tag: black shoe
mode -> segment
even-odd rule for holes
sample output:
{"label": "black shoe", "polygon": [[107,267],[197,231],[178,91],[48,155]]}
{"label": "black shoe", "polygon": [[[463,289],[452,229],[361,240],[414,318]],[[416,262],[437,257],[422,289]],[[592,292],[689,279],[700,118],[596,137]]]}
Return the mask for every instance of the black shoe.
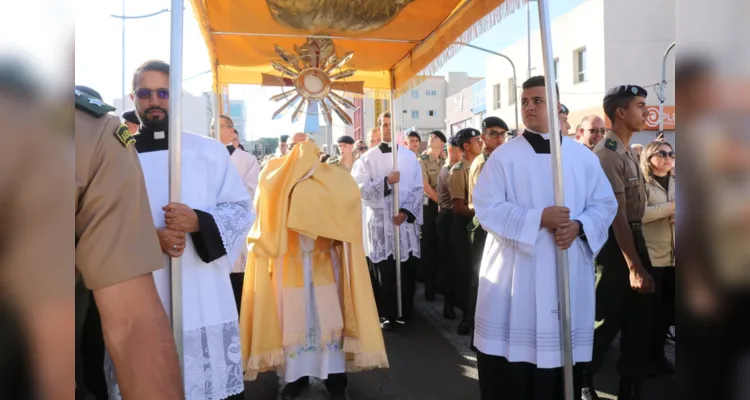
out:
{"label": "black shoe", "polygon": [[465,320],[460,323],[458,327],[457,332],[459,335],[468,335],[471,331],[472,326],[470,322]]}
{"label": "black shoe", "polygon": [[457,316],[453,307],[448,303],[444,303],[443,312],[443,318],[449,320],[454,320],[458,317]]}
{"label": "black shoe", "polygon": [[382,330],[387,331],[394,331],[396,328],[397,324],[395,323],[393,323],[387,320],[386,320],[380,324]]}
{"label": "black shoe", "polygon": [[641,400],[641,392],[642,380],[623,377],[620,380],[618,392],[618,400]]}
{"label": "black shoe", "polygon": [[281,393],[281,400],[294,400],[299,398],[302,392],[309,384],[309,377],[303,377],[296,381],[288,383],[284,388]]}
{"label": "black shoe", "polygon": [[582,375],[582,399],[585,400],[600,400],[600,399],[595,389],[593,384],[593,380],[590,374],[589,374],[584,371]]}

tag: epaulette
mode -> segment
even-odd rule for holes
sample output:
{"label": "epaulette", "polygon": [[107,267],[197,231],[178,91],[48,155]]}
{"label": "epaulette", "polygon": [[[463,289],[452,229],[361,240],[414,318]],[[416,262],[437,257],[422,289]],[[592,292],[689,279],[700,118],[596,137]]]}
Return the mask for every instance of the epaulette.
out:
{"label": "epaulette", "polygon": [[461,170],[463,167],[462,162],[459,162],[455,164],[452,169],[457,170]]}
{"label": "epaulette", "polygon": [[616,151],[617,149],[617,142],[611,139],[607,139],[605,142],[604,147],[613,151]]}
{"label": "epaulette", "polygon": [[75,89],[75,108],[88,113],[96,118],[100,118],[110,112],[115,110],[116,108],[104,103],[102,100]]}
{"label": "epaulette", "polygon": [[428,156],[430,155],[424,154],[420,156],[420,159],[422,160],[426,160],[430,157]]}
{"label": "epaulette", "polygon": [[128,127],[123,124],[121,124],[115,132],[115,135],[118,139],[126,148],[135,143],[136,139],[130,134]]}
{"label": "epaulette", "polygon": [[331,157],[325,162],[328,164],[335,164],[339,162],[339,159],[336,157]]}

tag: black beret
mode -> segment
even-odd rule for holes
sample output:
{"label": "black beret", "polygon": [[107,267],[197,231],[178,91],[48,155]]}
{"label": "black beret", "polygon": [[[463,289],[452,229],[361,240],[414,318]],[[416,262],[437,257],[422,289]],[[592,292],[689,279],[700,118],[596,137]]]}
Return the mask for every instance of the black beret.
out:
{"label": "black beret", "polygon": [[448,144],[451,146],[455,147],[459,147],[458,141],[459,137],[457,134],[455,134],[448,139]]}
{"label": "black beret", "polygon": [[419,133],[415,131],[410,131],[407,136],[408,137],[414,137],[418,138],[421,143],[421,137]]}
{"label": "black beret", "polygon": [[356,142],[355,141],[351,136],[345,135],[340,137],[335,141],[338,143],[343,143],[352,145]]}
{"label": "black beret", "polygon": [[447,140],[445,136],[441,131],[437,130],[430,132],[430,135],[434,135],[441,140],[442,140],[443,143],[447,143]]}
{"label": "black beret", "polygon": [[633,98],[638,96],[643,97],[647,97],[648,93],[645,89],[639,86],[635,85],[619,85],[607,91],[603,101],[605,105],[610,102],[623,99],[628,99]]}
{"label": "black beret", "polygon": [[567,115],[569,115],[569,109],[563,104],[561,104],[560,113]]}
{"label": "black beret", "polygon": [[140,124],[140,122],[137,117],[135,110],[128,110],[121,114],[122,119],[128,122],[136,124]]}
{"label": "black beret", "polygon": [[485,118],[482,123],[482,129],[496,127],[504,129],[506,131],[510,130],[509,129],[508,125],[500,118],[495,116],[492,116]]}
{"label": "black beret", "polygon": [[479,131],[473,128],[463,128],[456,133],[458,146],[462,148],[463,144],[468,143],[473,137],[477,137],[481,135]]}
{"label": "black beret", "polygon": [[289,138],[289,135],[280,135],[279,139],[281,143],[282,142],[287,142]]}
{"label": "black beret", "polygon": [[95,90],[89,87],[81,85],[76,85],[74,89],[85,94],[103,101],[103,99],[101,95]]}

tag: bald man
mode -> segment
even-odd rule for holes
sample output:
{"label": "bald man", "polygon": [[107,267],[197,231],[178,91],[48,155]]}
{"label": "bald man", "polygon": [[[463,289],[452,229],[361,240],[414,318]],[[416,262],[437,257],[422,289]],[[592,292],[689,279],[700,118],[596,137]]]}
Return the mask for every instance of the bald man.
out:
{"label": "bald man", "polygon": [[307,140],[308,139],[308,135],[304,133],[300,132],[299,132],[290,136],[287,142],[288,147],[288,151],[291,151],[294,145],[301,143]]}
{"label": "bald man", "polygon": [[605,121],[600,117],[596,115],[589,115],[583,118],[577,129],[575,140],[580,143],[591,149],[600,141],[606,132]]}

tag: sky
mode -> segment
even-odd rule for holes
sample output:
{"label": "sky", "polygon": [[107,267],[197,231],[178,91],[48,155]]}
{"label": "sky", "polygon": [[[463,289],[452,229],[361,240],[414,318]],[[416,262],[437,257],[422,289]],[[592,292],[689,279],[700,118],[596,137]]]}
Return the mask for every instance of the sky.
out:
{"label": "sky", "polygon": [[[122,21],[110,15],[123,15],[123,0],[76,0],[75,17],[75,83],[91,87],[100,92],[105,102],[111,103],[122,97]],[[132,90],[132,71],[143,62],[150,59],[160,59],[170,62],[170,13],[166,12],[152,17],[140,19],[130,19],[125,22],[125,94]],[[232,85],[229,89],[230,99],[245,100],[252,131],[247,139],[276,135],[301,128],[302,123],[291,124],[288,117],[272,122],[271,115],[279,105],[266,100],[277,90],[248,85]],[[183,89],[195,95],[211,90],[210,66],[208,54],[190,5],[186,2],[184,25],[183,70]],[[527,28],[526,6],[524,6],[471,43],[498,52],[516,41],[526,36]],[[485,61],[487,55],[477,50],[464,48],[436,74],[443,75],[450,71],[462,71],[476,77],[484,77]],[[125,16],[146,15],[170,8],[171,0],[126,0]],[[553,20],[579,4],[584,0],[550,0],[550,13]],[[531,20],[532,40],[539,40],[536,3],[531,3]]]}

